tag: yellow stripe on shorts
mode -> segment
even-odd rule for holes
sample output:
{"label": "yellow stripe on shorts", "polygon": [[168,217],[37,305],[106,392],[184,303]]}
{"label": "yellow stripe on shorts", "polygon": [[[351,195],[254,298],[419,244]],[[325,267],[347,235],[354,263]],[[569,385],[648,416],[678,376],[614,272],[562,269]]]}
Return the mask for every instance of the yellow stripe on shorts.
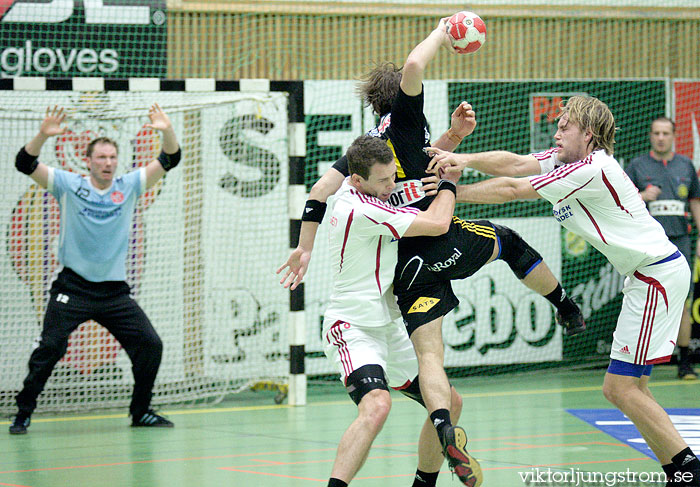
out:
{"label": "yellow stripe on shorts", "polygon": [[471,222],[465,221],[453,215],[453,221],[458,224],[464,229],[470,232],[486,238],[496,239],[495,230],[490,226],[485,225],[481,225]]}

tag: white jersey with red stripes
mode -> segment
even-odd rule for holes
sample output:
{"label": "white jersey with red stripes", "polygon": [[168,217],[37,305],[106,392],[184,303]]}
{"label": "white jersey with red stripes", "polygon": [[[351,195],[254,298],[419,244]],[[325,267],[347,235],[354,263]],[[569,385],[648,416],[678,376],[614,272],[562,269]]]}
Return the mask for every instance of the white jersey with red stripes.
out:
{"label": "white jersey with red stripes", "polygon": [[394,271],[398,257],[398,239],[403,235],[414,220],[419,210],[411,207],[396,208],[376,198],[357,191],[346,179],[335,196],[330,214],[329,247],[333,281],[333,287],[328,308],[325,314],[326,320],[339,320],[365,326],[384,326],[400,316],[392,290]]}
{"label": "white jersey with red stripes", "polygon": [[556,157],[557,149],[550,150],[532,155],[539,160],[542,170],[542,175],[530,177],[530,182],[538,194],[552,203],[554,216],[565,228],[582,237],[602,253],[621,274],[628,275],[641,266],[655,262],[674,253],[677,249],[668,239],[662,227],[649,213],[636,188],[616,160],[601,150],[596,150],[580,161],[564,164],[560,163]]}

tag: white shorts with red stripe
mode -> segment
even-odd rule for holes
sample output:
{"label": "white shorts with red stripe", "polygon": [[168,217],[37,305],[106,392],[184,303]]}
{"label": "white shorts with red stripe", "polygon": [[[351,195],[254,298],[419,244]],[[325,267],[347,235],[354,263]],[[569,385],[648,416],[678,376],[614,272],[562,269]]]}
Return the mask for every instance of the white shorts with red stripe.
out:
{"label": "white shorts with red stripe", "polygon": [[352,372],[363,366],[372,364],[381,366],[390,387],[399,390],[409,386],[418,374],[418,363],[412,343],[409,338],[405,326],[399,320],[380,327],[364,327],[337,320],[324,320],[323,329],[324,352],[328,359],[337,365],[342,383],[346,386],[346,379]]}
{"label": "white shorts with red stripe", "polygon": [[638,268],[633,275],[625,278],[622,307],[614,334],[610,357],[622,361],[641,365],[665,363],[669,361],[676,343],[682,312],[689,288],[690,270],[685,258],[676,258],[669,261]]}

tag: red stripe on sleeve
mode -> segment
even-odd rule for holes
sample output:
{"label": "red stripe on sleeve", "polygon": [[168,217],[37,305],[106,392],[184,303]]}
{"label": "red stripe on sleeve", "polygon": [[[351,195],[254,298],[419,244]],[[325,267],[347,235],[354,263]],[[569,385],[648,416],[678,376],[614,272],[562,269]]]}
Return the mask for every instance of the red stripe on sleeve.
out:
{"label": "red stripe on sleeve", "polygon": [[549,159],[553,155],[557,153],[559,149],[555,148],[549,148],[551,149],[537,153],[533,153],[532,155],[539,161],[543,161]]}
{"label": "red stripe on sleeve", "polygon": [[543,187],[556,181],[564,178],[586,164],[586,163],[582,161],[580,162],[572,163],[561,166],[541,176],[535,177],[530,180],[535,190],[538,190]]}
{"label": "red stripe on sleeve", "polygon": [[370,217],[366,215],[364,216],[367,218],[375,224],[380,225],[380,224],[386,226],[391,232],[394,238],[400,238],[400,237],[397,231],[393,226],[388,223],[384,222],[378,222]]}

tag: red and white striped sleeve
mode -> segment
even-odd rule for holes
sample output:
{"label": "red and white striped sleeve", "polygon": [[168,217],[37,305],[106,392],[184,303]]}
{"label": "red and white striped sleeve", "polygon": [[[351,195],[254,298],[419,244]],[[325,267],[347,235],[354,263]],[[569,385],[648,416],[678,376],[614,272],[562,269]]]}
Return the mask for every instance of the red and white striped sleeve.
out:
{"label": "red and white striped sleeve", "polygon": [[362,234],[369,235],[386,235],[396,238],[400,238],[415,219],[419,211],[418,209],[411,207],[396,208],[389,204],[382,201],[375,197],[351,190],[351,193],[360,200],[359,211],[355,214],[356,231]]}
{"label": "red and white striped sleeve", "polygon": [[540,174],[544,174],[550,172],[557,166],[558,162],[557,157],[558,148],[550,148],[549,150],[530,154],[537,159],[540,165]]}
{"label": "red and white striped sleeve", "polygon": [[533,187],[542,197],[555,204],[575,194],[579,197],[584,197],[586,191],[595,191],[594,185],[591,184],[599,172],[590,162],[590,157],[583,160],[562,165],[540,176],[531,176],[529,179]]}

